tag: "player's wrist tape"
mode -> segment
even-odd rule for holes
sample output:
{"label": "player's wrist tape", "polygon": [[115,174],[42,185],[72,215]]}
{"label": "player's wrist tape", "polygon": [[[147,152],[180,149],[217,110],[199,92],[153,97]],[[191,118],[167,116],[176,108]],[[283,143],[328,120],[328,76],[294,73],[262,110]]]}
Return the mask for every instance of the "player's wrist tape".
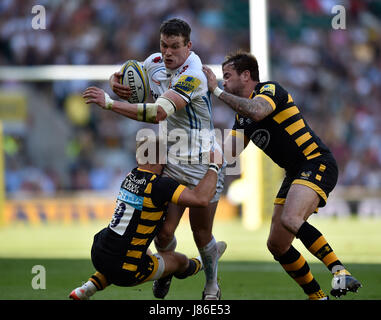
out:
{"label": "player's wrist tape", "polygon": [[162,97],[160,96],[156,101],[155,103],[141,103],[137,104],[137,120],[140,121],[154,123],[156,122],[156,118],[159,105],[163,108],[166,113],[168,117],[173,114],[176,110],[176,106],[174,102],[166,97]]}
{"label": "player's wrist tape", "polygon": [[220,169],[218,165],[214,163],[210,163],[209,166],[209,170],[213,170],[214,171],[218,174],[218,173]]}
{"label": "player's wrist tape", "polygon": [[223,90],[221,89],[217,86],[214,90],[213,93],[217,98],[222,94]]}
{"label": "player's wrist tape", "polygon": [[112,108],[114,101],[115,100],[111,99],[109,95],[105,92],[104,91],[105,101],[105,105],[104,109],[110,110]]}

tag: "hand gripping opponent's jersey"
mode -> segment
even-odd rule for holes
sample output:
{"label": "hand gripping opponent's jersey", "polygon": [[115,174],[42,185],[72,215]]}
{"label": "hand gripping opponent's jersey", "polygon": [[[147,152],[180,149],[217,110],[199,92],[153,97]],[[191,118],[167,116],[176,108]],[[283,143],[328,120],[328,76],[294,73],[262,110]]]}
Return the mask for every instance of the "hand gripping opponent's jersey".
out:
{"label": "hand gripping opponent's jersey", "polygon": [[166,69],[160,53],[151,54],[143,63],[148,75],[151,92],[155,100],[161,95],[168,90],[172,90],[181,96],[188,103],[183,109],[178,110],[164,121],[160,123],[160,129],[164,137],[167,137],[168,159],[173,158],[183,162],[200,162],[202,154],[209,153],[211,145],[215,145],[214,127],[212,121],[212,116],[210,94],[208,91],[207,80],[202,70],[202,64],[200,58],[192,51],[184,64],[175,70]]}
{"label": "hand gripping opponent's jersey", "polygon": [[281,167],[291,172],[298,168],[299,164],[304,161],[316,158],[324,154],[331,153],[328,148],[311,129],[301,114],[299,109],[295,104],[291,95],[276,82],[269,81],[257,84],[250,98],[256,96],[260,96],[268,101],[271,105],[274,111],[261,121],[255,122],[249,118],[236,114],[235,123],[232,130],[232,134],[238,136],[237,129],[243,129],[243,131],[246,141],[250,140],[261,149],[276,163]]}

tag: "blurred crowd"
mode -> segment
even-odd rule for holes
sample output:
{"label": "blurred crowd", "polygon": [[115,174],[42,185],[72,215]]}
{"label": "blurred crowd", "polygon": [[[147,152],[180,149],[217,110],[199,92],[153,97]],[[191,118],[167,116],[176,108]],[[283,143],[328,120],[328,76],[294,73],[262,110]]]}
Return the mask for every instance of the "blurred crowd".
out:
{"label": "blurred crowd", "polygon": [[[381,5],[376,1],[346,0],[342,1],[322,0],[285,1],[269,0],[269,45],[271,57],[271,78],[282,84],[292,95],[313,129],[332,150],[339,164],[341,185],[360,185],[372,188],[381,188],[381,115],[376,111],[381,110]],[[239,48],[250,50],[248,0],[162,0],[158,1],[144,0],[45,1],[3,0],[0,4],[0,65],[93,64],[121,64],[128,59],[144,60],[150,53],[158,51],[160,22],[172,17],[179,17],[189,22],[192,28],[193,48],[206,64],[220,64],[226,54]],[[40,191],[50,195],[62,190],[117,190],[122,177],[134,164],[135,133],[142,127],[141,123],[84,104],[80,94],[88,85],[95,84],[110,92],[107,82],[61,81],[50,83],[19,83],[3,81],[0,85],[0,91],[22,92],[27,98],[28,116],[21,126],[4,126],[4,149],[6,156],[6,188],[10,196],[21,191]],[[231,128],[235,115],[230,109],[214,99],[214,126],[222,129]],[[46,8],[46,29],[37,31],[31,28],[31,9],[36,3]],[[334,15],[331,10],[335,4],[342,4],[346,10],[346,30],[334,30],[330,22]]]}
{"label": "blurred crowd", "polygon": [[[151,53],[159,51],[159,27],[164,20],[174,17],[182,18],[191,25],[193,48],[205,63],[212,64],[220,63],[228,51],[244,48],[249,51],[249,25],[248,0],[215,1],[211,0],[156,0],[70,0],[66,1],[56,0],[5,0],[0,2],[0,65],[92,65],[120,65],[128,59],[144,60]],[[27,97],[28,118],[23,120],[24,127],[14,126],[4,123],[4,148],[6,156],[6,187],[9,196],[20,191],[41,191],[46,194],[53,194],[61,190],[118,190],[122,176],[135,165],[135,137],[138,130],[147,125],[84,104],[80,94],[88,85],[97,85],[111,93],[107,82],[71,81],[17,83],[4,80],[0,85],[0,91],[21,93]],[[33,5],[43,5],[46,13],[46,29],[35,30],[30,26],[35,15],[31,13]],[[229,108],[225,107],[216,115],[216,125],[224,126],[225,119],[234,118]]]}
{"label": "blurred crowd", "polygon": [[[297,104],[301,106],[312,128],[332,150],[339,164],[339,185],[359,185],[375,189],[381,189],[381,22],[381,1],[344,0],[346,1],[330,0],[279,1],[270,1],[271,51],[271,59],[272,77],[284,85],[293,96]],[[345,21],[341,21],[343,29],[333,29],[332,20],[338,12],[331,13],[334,5],[342,5],[345,9]]]}
{"label": "blurred crowd", "polygon": [[[124,62],[128,56],[140,60],[146,59],[147,53],[157,52],[159,44],[159,26],[164,20],[174,17],[181,17],[192,26],[192,40],[194,40],[194,48],[203,59],[210,63],[220,63],[227,50],[242,46],[248,48],[248,2],[244,0],[233,1],[195,0],[162,0],[158,1],[148,0],[43,0],[1,0],[0,5],[0,64],[25,65],[54,64],[112,64]],[[35,15],[31,13],[33,5],[43,5],[46,13],[46,29],[37,32],[30,26]]]}

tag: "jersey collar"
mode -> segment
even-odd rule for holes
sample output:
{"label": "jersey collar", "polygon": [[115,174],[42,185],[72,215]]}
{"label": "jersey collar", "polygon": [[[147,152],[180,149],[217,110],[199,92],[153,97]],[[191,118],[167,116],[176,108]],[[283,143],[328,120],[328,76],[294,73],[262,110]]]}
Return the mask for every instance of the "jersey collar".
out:
{"label": "jersey collar", "polygon": [[183,68],[190,64],[189,63],[190,58],[194,55],[194,52],[192,51],[190,51],[190,53],[188,57],[184,63],[178,68],[173,70],[166,68],[167,77],[171,77],[181,73],[185,71]]}
{"label": "jersey collar", "polygon": [[138,167],[137,170],[139,171],[146,172],[154,174],[157,174],[149,170],[143,169],[142,169]]}

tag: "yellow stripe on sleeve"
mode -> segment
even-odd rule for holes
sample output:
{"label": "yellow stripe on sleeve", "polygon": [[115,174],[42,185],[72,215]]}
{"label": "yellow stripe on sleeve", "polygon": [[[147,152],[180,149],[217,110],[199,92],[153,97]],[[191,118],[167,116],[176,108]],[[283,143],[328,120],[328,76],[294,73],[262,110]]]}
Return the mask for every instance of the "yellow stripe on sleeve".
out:
{"label": "yellow stripe on sleeve", "polygon": [[179,198],[182,192],[185,190],[186,186],[182,185],[179,185],[176,190],[173,194],[171,201],[172,202],[176,204],[177,204]]}
{"label": "yellow stripe on sleeve", "polygon": [[254,99],[257,97],[260,97],[264,99],[268,102],[269,102],[273,110],[277,109],[276,108],[275,102],[269,97],[263,94],[260,94],[256,95]]}
{"label": "yellow stripe on sleeve", "polygon": [[274,203],[275,204],[284,205],[286,200],[285,198],[275,198]]}

